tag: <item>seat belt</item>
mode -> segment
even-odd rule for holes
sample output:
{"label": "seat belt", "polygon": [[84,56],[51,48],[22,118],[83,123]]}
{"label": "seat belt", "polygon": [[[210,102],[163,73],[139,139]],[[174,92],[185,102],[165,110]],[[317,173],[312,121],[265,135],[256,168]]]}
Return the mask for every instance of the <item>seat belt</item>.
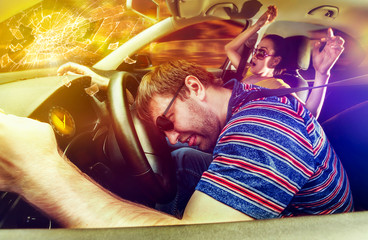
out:
{"label": "seat belt", "polygon": [[258,89],[255,91],[251,93],[246,97],[246,101],[250,101],[258,98],[274,96],[283,96],[296,92],[313,89],[327,87],[348,86],[368,85],[368,74],[363,75],[350,78],[327,84],[313,87],[309,87],[289,88],[269,89],[263,88]]}

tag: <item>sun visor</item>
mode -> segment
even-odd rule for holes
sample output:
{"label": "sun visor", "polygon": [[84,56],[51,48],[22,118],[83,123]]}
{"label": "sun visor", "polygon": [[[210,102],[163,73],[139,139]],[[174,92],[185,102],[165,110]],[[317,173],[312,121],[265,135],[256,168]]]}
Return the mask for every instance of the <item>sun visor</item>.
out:
{"label": "sun visor", "polygon": [[181,1],[175,0],[177,1],[168,1],[168,6],[169,10],[173,16],[184,18],[190,18],[200,16],[212,16],[219,17],[223,19],[230,19],[230,14],[238,14],[239,8],[233,3],[225,2],[227,3],[213,3],[213,1],[205,1],[191,0]]}

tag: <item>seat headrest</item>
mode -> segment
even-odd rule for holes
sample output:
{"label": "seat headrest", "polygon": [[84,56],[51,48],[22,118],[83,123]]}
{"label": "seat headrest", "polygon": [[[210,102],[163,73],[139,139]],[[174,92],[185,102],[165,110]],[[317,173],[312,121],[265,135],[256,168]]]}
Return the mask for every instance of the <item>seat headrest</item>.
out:
{"label": "seat headrest", "polygon": [[308,37],[300,35],[298,36],[285,37],[285,54],[284,65],[287,70],[299,70],[297,69],[307,70],[309,66],[310,62],[311,52],[310,43]]}

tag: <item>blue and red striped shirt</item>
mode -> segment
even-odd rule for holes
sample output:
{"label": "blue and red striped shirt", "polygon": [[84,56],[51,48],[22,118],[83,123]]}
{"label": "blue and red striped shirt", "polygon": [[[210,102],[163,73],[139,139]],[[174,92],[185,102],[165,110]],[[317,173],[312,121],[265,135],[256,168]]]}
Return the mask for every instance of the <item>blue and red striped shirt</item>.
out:
{"label": "blue and red striped shirt", "polygon": [[260,219],[302,215],[338,213],[352,211],[353,203],[347,176],[337,156],[331,147],[319,123],[303,105],[291,96],[262,98],[248,102],[243,102],[247,95],[254,90],[253,86],[235,82],[229,105],[227,122],[220,135],[213,153],[214,159],[209,168],[203,175],[196,189],[229,206],[255,219]]}

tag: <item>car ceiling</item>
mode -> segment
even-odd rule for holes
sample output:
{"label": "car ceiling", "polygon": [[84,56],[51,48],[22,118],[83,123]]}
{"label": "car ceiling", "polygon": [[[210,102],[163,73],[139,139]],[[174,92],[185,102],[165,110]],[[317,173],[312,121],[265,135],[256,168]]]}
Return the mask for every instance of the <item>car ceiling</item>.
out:
{"label": "car ceiling", "polygon": [[[269,5],[277,5],[278,11],[277,22],[299,22],[320,25],[337,29],[343,32],[345,38],[351,37],[355,39],[354,47],[352,47],[352,51],[356,54],[361,54],[358,58],[363,57],[368,54],[368,1],[360,0],[283,0],[276,1],[264,0],[233,0],[229,1],[217,0],[206,0],[204,1],[190,0],[183,1],[179,0],[167,1],[169,8],[173,15],[175,14],[183,18],[189,18],[198,15],[216,15],[223,18],[227,15],[233,18],[247,18],[255,19],[259,18]],[[363,65],[368,66],[368,59],[365,57]]]}
{"label": "car ceiling", "polygon": [[[349,54],[349,60],[356,65],[360,63],[362,67],[368,67],[368,58],[364,57],[368,54],[368,1],[364,0],[282,0],[275,1],[265,0],[204,0],[200,1],[196,0],[166,0],[166,3],[172,15],[184,18],[189,18],[199,16],[213,15],[223,19],[236,19],[240,21],[244,19],[257,19],[266,9],[270,5],[277,5],[278,9],[278,16],[275,22],[269,27],[288,29],[288,31],[296,31],[289,34],[299,34],[300,26],[306,26],[305,24],[311,24],[320,25],[340,30],[344,38],[349,41],[345,44],[346,50],[343,55]],[[85,62],[81,60],[82,64],[89,65],[93,64],[106,52],[111,51],[107,49],[108,44],[104,42],[109,36],[113,36],[117,39],[111,39],[112,43],[118,42],[117,38],[120,37],[120,44],[124,43],[125,39],[121,39],[121,35],[133,36],[133,30],[129,30],[130,25],[137,29],[136,24],[130,24],[127,23],[119,25],[114,34],[109,34],[108,30],[100,28],[107,34],[99,36],[94,44],[90,44],[85,47],[83,41],[79,47],[78,43],[70,44],[67,40],[64,45],[73,46],[77,46],[76,51],[83,51],[83,53],[71,51],[63,51],[68,53],[67,61],[79,61],[81,54],[86,59]],[[10,1],[0,0],[1,5],[0,12],[0,22],[4,21],[15,14],[39,3],[42,0],[18,0]],[[82,1],[72,0],[65,0],[62,4],[67,5],[74,9],[82,8],[85,3],[94,3],[107,5],[106,2],[115,8],[117,3],[122,9],[125,1],[112,0],[108,1],[86,0]],[[0,56],[9,51],[7,45],[3,43],[4,49],[0,49]],[[168,16],[167,10],[161,6],[163,16]],[[8,71],[8,67],[0,68],[0,72]],[[3,42],[6,38],[6,32],[2,31]],[[118,16],[110,21],[122,21]],[[111,11],[101,11],[104,13],[111,15]],[[164,0],[155,0],[164,5]],[[18,54],[21,56],[12,61],[18,63],[17,59],[24,55]],[[8,30],[8,38],[13,36]],[[62,60],[56,62],[59,66],[62,62]],[[33,54],[27,54],[28,58]],[[25,64],[25,69],[29,66]],[[292,27],[293,23],[297,23]],[[107,28],[111,27],[107,24]]]}

